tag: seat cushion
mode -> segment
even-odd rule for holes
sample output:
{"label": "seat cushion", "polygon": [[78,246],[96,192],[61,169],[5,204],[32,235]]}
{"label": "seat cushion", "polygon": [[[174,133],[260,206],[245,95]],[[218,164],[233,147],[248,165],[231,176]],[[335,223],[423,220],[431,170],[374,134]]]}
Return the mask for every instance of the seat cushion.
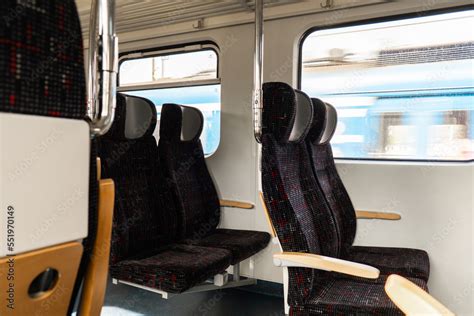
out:
{"label": "seat cushion", "polygon": [[[353,281],[341,279],[330,278],[322,281],[318,287],[318,291],[312,294],[304,305],[291,307],[291,315],[388,315],[404,315],[392,302],[384,291],[384,284],[369,282]],[[426,284],[423,280],[411,279],[417,285],[426,290]]]}
{"label": "seat cushion", "polygon": [[224,272],[226,268],[230,265],[231,253],[224,249],[207,248],[188,245],[177,245],[173,244],[161,250],[150,256],[145,255],[132,259],[120,261],[110,267],[110,273],[113,278],[157,289],[171,293],[180,293],[190,288],[203,282],[217,274]]}
{"label": "seat cushion", "polygon": [[351,261],[367,264],[375,267],[379,269],[381,273],[386,275],[391,274],[397,274],[408,277],[418,278],[427,281],[429,277],[430,267],[428,253],[422,250],[405,248],[371,247],[352,246],[349,251],[348,255],[345,259]]}
{"label": "seat cushion", "polygon": [[231,264],[236,264],[250,257],[265,248],[269,243],[271,236],[265,232],[243,230],[223,229],[216,229],[215,231],[206,237],[193,239],[187,239],[185,243],[199,246],[225,249],[231,252],[232,256]]}

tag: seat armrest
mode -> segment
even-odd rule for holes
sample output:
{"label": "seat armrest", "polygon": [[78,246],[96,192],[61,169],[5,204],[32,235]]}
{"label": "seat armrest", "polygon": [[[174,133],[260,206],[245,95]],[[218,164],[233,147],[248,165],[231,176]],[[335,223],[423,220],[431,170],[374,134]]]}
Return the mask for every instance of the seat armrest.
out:
{"label": "seat armrest", "polygon": [[454,314],[438,301],[421,288],[409,280],[398,275],[390,275],[387,279],[385,286],[385,291],[394,304],[406,315],[439,315],[454,316]]}
{"label": "seat armrest", "polygon": [[219,200],[221,208],[222,207],[228,207],[246,209],[253,209],[254,207],[255,206],[251,203],[238,201],[230,200],[226,200],[220,199],[222,200]]}
{"label": "seat armrest", "polygon": [[293,252],[281,252],[273,255],[274,266],[283,267],[298,267],[309,268],[327,271],[331,271],[354,276],[370,279],[376,279],[379,277],[380,271],[376,268],[367,265],[335,258],[312,254]]}
{"label": "seat armrest", "polygon": [[386,212],[364,211],[366,210],[358,210],[357,209],[356,214],[357,219],[370,219],[391,220],[399,220],[401,219],[401,215],[396,213]]}
{"label": "seat armrest", "polygon": [[96,165],[97,171],[96,169],[97,175],[97,179],[100,180],[101,178],[101,169],[102,171],[101,164],[101,159],[102,158],[98,157],[96,159]]}

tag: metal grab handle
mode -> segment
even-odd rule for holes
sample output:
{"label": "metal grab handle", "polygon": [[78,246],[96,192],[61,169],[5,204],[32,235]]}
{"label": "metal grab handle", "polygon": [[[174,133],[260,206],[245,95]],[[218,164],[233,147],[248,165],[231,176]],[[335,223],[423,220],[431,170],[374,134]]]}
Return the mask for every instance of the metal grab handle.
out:
{"label": "metal grab handle", "polygon": [[88,99],[87,112],[91,122],[91,132],[93,136],[104,135],[110,128],[115,116],[118,63],[118,39],[115,33],[115,0],[92,0],[91,8],[89,42],[88,85],[87,84]]}
{"label": "metal grab handle", "polygon": [[253,101],[252,105],[253,113],[253,117],[254,135],[257,142],[261,144],[262,130],[262,121],[263,99],[262,83],[263,81],[263,46],[264,42],[263,33],[263,5],[264,0],[255,0],[255,44],[254,67],[254,78]]}

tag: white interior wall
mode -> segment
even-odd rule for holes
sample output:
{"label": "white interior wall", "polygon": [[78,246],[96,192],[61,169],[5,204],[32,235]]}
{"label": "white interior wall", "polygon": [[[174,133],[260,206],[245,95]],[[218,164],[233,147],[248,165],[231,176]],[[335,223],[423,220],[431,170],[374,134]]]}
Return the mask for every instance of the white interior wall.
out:
{"label": "white interior wall", "polygon": [[[337,165],[357,209],[395,211],[402,213],[402,220],[397,222],[369,221],[360,220],[356,243],[361,245],[398,246],[421,248],[429,251],[432,269],[429,285],[431,293],[459,315],[473,315],[474,268],[473,255],[473,218],[474,164],[443,165],[343,162]],[[257,147],[253,137],[251,103],[253,64],[253,25],[247,24],[155,38],[150,33],[147,40],[134,41],[126,34],[127,42],[121,42],[121,52],[132,50],[208,40],[215,42],[220,48],[220,75],[222,79],[222,107],[221,142],[217,151],[207,162],[222,198],[235,199],[254,202],[257,208],[252,210],[224,209],[221,227],[248,229],[267,230],[267,224],[258,198],[257,191],[259,177]],[[283,81],[295,85],[296,80],[299,39],[306,30],[313,26],[361,20],[373,17],[402,13],[416,12],[422,9],[449,6],[450,1],[401,1],[343,11],[331,12],[268,21],[265,25],[265,48],[264,81]],[[255,257],[255,277],[265,280],[281,282],[281,269],[273,267],[271,253],[278,251],[278,246],[271,244],[265,251]],[[243,274],[249,274],[249,269],[242,267]],[[470,0],[456,2],[470,4]]]}

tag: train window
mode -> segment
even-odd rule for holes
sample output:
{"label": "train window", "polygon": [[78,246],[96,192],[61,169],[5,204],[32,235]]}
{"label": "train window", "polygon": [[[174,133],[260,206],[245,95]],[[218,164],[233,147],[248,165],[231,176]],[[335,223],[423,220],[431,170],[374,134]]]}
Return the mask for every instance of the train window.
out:
{"label": "train window", "polygon": [[218,74],[218,56],[212,45],[194,45],[176,49],[143,53],[133,53],[125,55],[121,58],[119,74],[119,91],[128,94],[144,97],[152,101],[156,105],[158,114],[158,125],[155,131],[155,137],[159,140],[159,123],[161,110],[163,103],[173,103],[192,106],[200,109],[204,116],[204,125],[201,140],[206,157],[210,156],[217,150],[220,140],[220,121],[221,109],[220,98],[221,94],[220,81]]}
{"label": "train window", "polygon": [[335,157],[354,159],[424,160],[437,161],[465,161],[474,159],[474,42],[472,34],[474,27],[474,10],[460,12],[439,14],[431,16],[319,30],[309,33],[302,43],[300,84],[302,90],[335,106],[338,110],[339,122],[332,144]]}

